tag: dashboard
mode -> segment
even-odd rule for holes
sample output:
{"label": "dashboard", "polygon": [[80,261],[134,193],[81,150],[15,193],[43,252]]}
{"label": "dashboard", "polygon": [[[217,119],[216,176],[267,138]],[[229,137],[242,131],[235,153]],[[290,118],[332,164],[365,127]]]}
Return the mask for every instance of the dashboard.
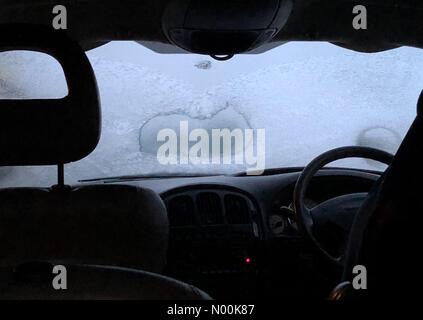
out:
{"label": "dashboard", "polygon": [[[258,267],[259,247],[263,235],[262,221],[259,206],[252,197],[240,189],[223,185],[193,185],[174,189],[162,195],[167,207],[170,224],[168,263],[166,273],[171,276],[209,288],[215,295],[228,297],[228,289],[223,284],[229,281],[234,284],[237,292],[242,288],[243,293],[254,292],[255,288],[254,279]],[[225,292],[217,292],[223,288]]]}
{"label": "dashboard", "polygon": [[[280,279],[285,289],[290,290],[289,282],[293,272],[300,272],[296,268],[298,258],[303,260],[306,246],[303,239],[296,226],[295,217],[291,208],[294,187],[302,169],[289,169],[284,172],[259,176],[228,176],[147,180],[132,183],[155,190],[160,194],[167,207],[170,225],[167,275],[195,285],[209,292],[213,297],[226,298],[254,298],[260,286],[266,286],[264,279]],[[323,169],[314,177],[309,189],[306,205],[312,207],[331,198],[350,193],[368,192],[380,175],[375,172],[370,172],[347,169]],[[292,288],[300,287],[296,283]],[[278,281],[272,281],[271,286]]]}

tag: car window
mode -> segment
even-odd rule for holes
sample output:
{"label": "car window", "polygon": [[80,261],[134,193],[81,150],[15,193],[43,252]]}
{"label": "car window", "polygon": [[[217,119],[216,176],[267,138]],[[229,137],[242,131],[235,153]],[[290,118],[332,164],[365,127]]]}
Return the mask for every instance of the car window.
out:
{"label": "car window", "polygon": [[[124,175],[186,172],[229,173],[253,169],[298,166],[304,166],[317,155],[332,148],[350,145],[371,146],[395,153],[416,113],[416,102],[423,85],[423,56],[420,49],[402,48],[374,54],[357,53],[326,43],[289,43],[259,55],[241,55],[225,62],[218,62],[207,56],[193,55],[158,54],[134,42],[112,42],[87,53],[96,74],[101,97],[103,118],[101,142],[93,153],[81,161],[66,166],[66,183],[74,183],[81,179]],[[62,82],[53,61],[46,61],[45,57],[14,52],[0,53],[0,99],[66,95],[66,85]],[[0,186],[31,185],[49,185],[55,182],[56,171],[54,167],[9,168],[0,168]],[[216,149],[217,155],[213,153],[213,130],[229,129],[231,163],[224,162],[223,153],[228,152],[223,145]],[[336,164],[378,170],[384,167],[372,161],[350,159]],[[187,152],[191,154],[201,135],[204,149],[201,159],[182,158],[181,153],[185,152],[181,146],[187,141]],[[176,143],[175,147],[165,148],[173,132]],[[28,76],[31,72],[40,75],[40,80],[34,81]],[[252,153],[250,159],[244,154],[250,146]],[[237,137],[244,142],[237,145]],[[188,138],[184,135],[183,130],[187,130]]]}

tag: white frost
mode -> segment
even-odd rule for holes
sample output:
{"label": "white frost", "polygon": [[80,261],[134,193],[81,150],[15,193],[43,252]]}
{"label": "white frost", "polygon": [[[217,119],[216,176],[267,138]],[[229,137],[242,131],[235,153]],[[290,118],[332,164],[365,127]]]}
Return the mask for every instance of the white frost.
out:
{"label": "white frost", "polygon": [[[266,167],[299,166],[307,164],[313,157],[332,148],[348,145],[365,144],[395,152],[398,145],[414,118],[417,98],[423,86],[423,55],[419,49],[403,48],[376,54],[359,54],[324,43],[291,43],[261,55],[243,55],[222,63],[213,61],[210,68],[198,68],[207,58],[196,55],[158,55],[133,42],[115,42],[87,53],[97,76],[102,101],[103,117],[102,137],[97,149],[85,159],[66,166],[66,183],[75,183],[79,179],[106,176],[151,173],[163,171],[154,155],[140,152],[139,140],[140,128],[151,119],[159,115],[178,114],[193,118],[197,121],[214,119],[213,115],[227,107],[243,116],[253,129],[266,128]],[[64,96],[66,89],[56,64],[38,55],[20,53],[0,53],[0,98],[40,98]],[[0,187],[13,186],[48,186],[55,182],[55,168],[0,168]],[[236,168],[217,167],[203,168],[174,166],[164,169],[169,172],[192,171],[230,171]],[[342,164],[379,169],[379,165],[361,160],[349,160]],[[174,127],[164,119],[163,127]],[[219,121],[215,119],[214,127],[219,128]]]}

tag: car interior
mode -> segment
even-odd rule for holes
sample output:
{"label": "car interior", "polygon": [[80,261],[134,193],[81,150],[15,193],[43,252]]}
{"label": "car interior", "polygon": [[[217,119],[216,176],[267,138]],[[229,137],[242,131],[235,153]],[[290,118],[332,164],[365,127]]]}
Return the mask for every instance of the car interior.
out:
{"label": "car interior", "polygon": [[[339,145],[317,156],[306,165],[266,168],[257,176],[243,171],[227,174],[183,172],[175,176],[157,175],[127,176],[82,180],[76,184],[67,183],[67,167],[84,159],[96,150],[102,134],[102,99],[97,78],[86,52],[114,41],[133,41],[159,54],[205,55],[221,63],[239,55],[261,55],[291,41],[325,42],[365,55],[406,47],[423,48],[423,4],[417,1],[364,0],[359,3],[367,9],[368,26],[364,31],[353,28],[355,1],[345,0],[203,0],[154,0],[134,1],[64,0],[59,4],[67,8],[67,29],[57,29],[52,27],[54,0],[0,0],[0,52],[20,50],[44,53],[54,58],[62,67],[68,90],[66,97],[46,99],[3,99],[0,93],[0,167],[55,166],[57,183],[43,186],[10,186],[0,181],[0,299],[98,300],[102,299],[161,300],[247,300],[297,298],[325,300],[358,301],[374,298],[412,296],[421,279],[419,258],[420,246],[419,233],[423,201],[420,193],[422,180],[423,94],[415,103],[415,119],[395,153],[369,146]],[[358,157],[386,165],[386,170],[329,166],[333,161]],[[55,265],[66,265],[68,290],[56,290],[51,286]],[[356,266],[366,266],[368,288],[361,290],[355,288]],[[343,127],[346,123],[334,122],[333,126]]]}

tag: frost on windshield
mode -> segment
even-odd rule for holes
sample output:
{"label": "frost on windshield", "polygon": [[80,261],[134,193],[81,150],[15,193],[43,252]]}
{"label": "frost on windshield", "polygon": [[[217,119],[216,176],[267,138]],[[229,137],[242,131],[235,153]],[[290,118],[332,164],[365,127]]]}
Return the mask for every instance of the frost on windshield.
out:
{"label": "frost on windshield", "polygon": [[[266,167],[303,166],[319,154],[333,148],[350,145],[364,145],[395,152],[414,117],[417,98],[423,86],[423,60],[420,50],[405,48],[374,54],[360,54],[325,43],[290,43],[260,55],[243,55],[226,62],[217,62],[200,55],[158,55],[133,42],[114,42],[87,52],[96,74],[101,97],[103,119],[101,140],[96,150],[84,160],[66,166],[66,182],[72,184],[81,179],[123,175],[183,172],[237,172],[246,169],[238,165],[160,165],[157,160],[157,133],[162,128],[177,129],[180,121],[188,121],[190,128],[219,129],[266,129]],[[46,62],[39,57],[22,54],[0,53],[0,98],[51,97],[57,94],[61,95],[66,87]],[[0,186],[49,186],[55,182],[56,169],[43,167],[17,168],[0,168]],[[339,164],[370,169],[384,169],[378,163],[351,159]],[[47,73],[39,82],[27,77],[31,70],[37,74]]]}

